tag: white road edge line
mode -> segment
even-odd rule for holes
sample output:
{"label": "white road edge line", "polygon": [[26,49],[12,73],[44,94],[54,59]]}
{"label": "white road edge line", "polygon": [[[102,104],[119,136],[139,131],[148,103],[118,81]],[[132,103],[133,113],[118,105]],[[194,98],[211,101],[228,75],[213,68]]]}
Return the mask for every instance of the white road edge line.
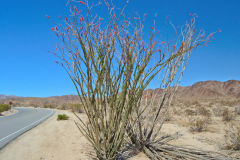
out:
{"label": "white road edge line", "polygon": [[0,142],[15,134],[21,131],[30,126],[35,124],[44,119],[51,115],[53,113],[53,109],[52,112],[46,116],[40,119],[39,120],[32,123],[20,129],[15,132],[12,133],[5,137],[1,139],[0,138]]}

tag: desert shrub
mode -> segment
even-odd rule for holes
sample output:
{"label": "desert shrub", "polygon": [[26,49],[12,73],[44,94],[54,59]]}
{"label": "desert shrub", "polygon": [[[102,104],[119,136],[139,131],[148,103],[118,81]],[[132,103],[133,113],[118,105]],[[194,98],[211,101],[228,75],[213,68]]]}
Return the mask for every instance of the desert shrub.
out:
{"label": "desert shrub", "polygon": [[53,103],[51,104],[44,104],[43,107],[46,108],[57,108],[57,104]]}
{"label": "desert shrub", "polygon": [[195,100],[197,101],[193,101],[192,104],[193,105],[198,106],[196,107],[200,107],[202,105],[198,102],[200,101]]}
{"label": "desert shrub", "polygon": [[235,109],[235,113],[238,115],[240,115],[240,106],[236,106]]}
{"label": "desert shrub", "polygon": [[208,108],[212,108],[214,104],[215,103],[211,102],[208,104]]}
{"label": "desert shrub", "polygon": [[225,136],[224,134],[225,139],[225,143],[224,148],[227,149],[236,150],[240,150],[240,123],[231,123],[229,124],[228,124],[226,129],[225,130]]}
{"label": "desert shrub", "polygon": [[222,108],[219,106],[217,107],[212,109],[214,116],[219,117],[221,117],[223,114],[224,108]]}
{"label": "desert shrub", "polygon": [[62,110],[66,110],[67,108],[67,104],[63,103],[65,104],[58,105],[56,109]]}
{"label": "desert shrub", "polygon": [[8,110],[11,108],[10,105],[4,104],[0,104],[0,113]]}
{"label": "desert shrub", "polygon": [[[60,59],[56,63],[60,65],[65,69],[77,90],[80,100],[89,122],[86,126],[79,116],[75,114],[79,120],[75,123],[81,132],[90,142],[94,148],[98,159],[103,160],[118,159],[125,148],[124,143],[126,134],[130,137],[132,143],[140,149],[145,149],[145,154],[153,148],[149,144],[157,143],[161,141],[157,135],[160,131],[165,118],[159,115],[160,111],[168,107],[166,102],[170,101],[177,88],[171,86],[178,86],[187,63],[193,49],[206,44],[213,35],[213,33],[207,36],[202,30],[195,29],[195,16],[188,22],[178,32],[172,31],[177,34],[175,40],[158,40],[159,37],[155,23],[151,28],[149,36],[146,36],[145,29],[139,17],[134,17],[134,23],[130,23],[131,19],[126,19],[125,6],[121,10],[119,5],[116,10],[114,5],[104,1],[107,5],[106,10],[102,9],[100,15],[104,15],[102,19],[91,4],[80,1],[81,5],[86,7],[87,12],[81,11],[69,1],[71,14],[65,17],[62,24],[56,25],[52,29],[60,41],[56,48],[57,52],[51,52]],[[161,77],[158,83],[163,92],[162,98],[156,98],[158,105],[156,110],[152,113],[147,112],[146,107],[150,103],[142,104],[142,98],[144,90],[147,89],[157,76]],[[157,124],[160,120],[161,124]]]}
{"label": "desert shrub", "polygon": [[210,111],[204,107],[202,106],[201,106],[197,108],[197,113],[200,115],[207,116],[205,117],[210,117],[211,115]]}
{"label": "desert shrub", "polygon": [[222,120],[228,122],[234,119],[234,115],[227,109],[229,108],[225,108],[223,111],[222,118]]}
{"label": "desert shrub", "polygon": [[223,104],[221,105],[232,107],[237,105],[240,104],[240,100],[223,100],[219,102],[221,103],[219,104]]}
{"label": "desert shrub", "polygon": [[84,111],[83,110],[83,106],[80,104],[69,104],[70,108],[73,112],[83,113]]}
{"label": "desert shrub", "polygon": [[190,128],[189,127],[190,132],[202,132],[206,130],[207,128],[208,122],[209,124],[209,119],[201,117],[191,117],[193,118],[189,118],[189,122]]}
{"label": "desert shrub", "polygon": [[191,109],[185,109],[185,111],[184,111],[187,116],[193,116],[197,114],[195,110]]}
{"label": "desert shrub", "polygon": [[65,114],[58,114],[57,120],[68,120],[70,118]]}

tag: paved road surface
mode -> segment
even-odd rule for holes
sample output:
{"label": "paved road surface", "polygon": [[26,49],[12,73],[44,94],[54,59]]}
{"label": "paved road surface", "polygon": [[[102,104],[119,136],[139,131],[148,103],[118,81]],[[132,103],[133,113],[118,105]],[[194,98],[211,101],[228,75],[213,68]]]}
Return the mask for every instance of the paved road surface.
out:
{"label": "paved road surface", "polygon": [[0,149],[2,148],[11,141],[16,138],[20,135],[27,131],[36,126],[48,118],[52,115],[53,115],[54,111],[52,110],[37,108],[29,108],[15,107],[14,109],[18,110],[18,113],[9,116],[1,117],[0,118]]}

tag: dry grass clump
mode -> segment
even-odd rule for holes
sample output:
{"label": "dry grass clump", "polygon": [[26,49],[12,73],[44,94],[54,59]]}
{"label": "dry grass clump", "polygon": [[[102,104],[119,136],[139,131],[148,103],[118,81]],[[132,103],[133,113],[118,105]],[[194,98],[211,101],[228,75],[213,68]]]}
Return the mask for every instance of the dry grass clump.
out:
{"label": "dry grass clump", "polygon": [[240,115],[240,106],[236,106],[235,109],[235,113],[238,115]]}
{"label": "dry grass clump", "polygon": [[240,150],[240,124],[238,123],[229,123],[226,129],[225,130],[225,144],[224,148],[226,149],[235,150]]}
{"label": "dry grass clump", "polygon": [[229,108],[225,108],[222,115],[222,120],[226,122],[228,122],[234,119],[234,115],[227,109]]}
{"label": "dry grass clump", "polygon": [[191,109],[185,109],[184,113],[188,116],[193,116],[197,114],[195,110]]}
{"label": "dry grass clump", "polygon": [[57,108],[57,104],[53,103],[49,104],[44,104],[43,107],[46,108]]}
{"label": "dry grass clump", "polygon": [[207,116],[205,117],[210,117],[211,116],[211,112],[209,110],[202,106],[201,106],[197,108],[197,113],[200,115]]}
{"label": "dry grass clump", "polygon": [[192,117],[188,119],[189,121],[190,129],[189,127],[190,132],[201,132],[206,131],[209,121],[210,120],[204,117]]}
{"label": "dry grass clump", "polygon": [[80,104],[69,104],[70,109],[74,112],[83,113],[84,111],[83,106]]}
{"label": "dry grass clump", "polygon": [[202,105],[198,102],[200,101],[198,101],[197,100],[193,102],[192,105],[199,107]]}
{"label": "dry grass clump", "polygon": [[212,111],[214,115],[214,116],[219,117],[221,117],[223,114],[224,108],[219,107],[221,106],[216,106],[218,107],[212,109]]}
{"label": "dry grass clump", "polygon": [[219,103],[223,106],[227,106],[232,107],[237,105],[240,104],[240,100],[238,99],[236,100],[221,100]]}

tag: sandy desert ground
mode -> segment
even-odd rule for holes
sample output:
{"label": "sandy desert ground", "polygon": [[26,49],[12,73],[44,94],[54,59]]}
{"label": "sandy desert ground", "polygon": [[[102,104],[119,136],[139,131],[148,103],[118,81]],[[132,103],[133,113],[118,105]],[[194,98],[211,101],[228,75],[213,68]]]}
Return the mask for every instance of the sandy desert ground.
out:
{"label": "sandy desert ground", "polygon": [[[85,138],[81,134],[77,128],[74,122],[76,118],[71,111],[65,110],[56,110],[55,114],[43,123],[22,135],[13,141],[0,151],[0,157],[6,160],[67,160],[89,160],[94,156],[94,152],[91,146]],[[220,117],[212,117],[212,121],[204,132],[190,132],[189,127],[188,120],[177,115],[174,115],[172,119],[166,122],[163,127],[161,134],[172,134],[178,132],[180,136],[177,140],[172,141],[171,143],[179,146],[192,147],[209,151],[221,151],[221,153],[229,154],[229,151],[220,149],[224,141],[224,129],[226,124],[222,121]],[[130,158],[130,160],[149,160],[143,153],[139,153],[135,156]],[[62,113],[66,114],[70,117],[69,120],[63,121],[57,121],[57,115]],[[84,113],[81,113],[80,116],[83,120],[87,121]],[[235,156],[240,156],[237,152],[233,152],[231,155],[237,157]],[[239,122],[239,116],[234,121]]]}

